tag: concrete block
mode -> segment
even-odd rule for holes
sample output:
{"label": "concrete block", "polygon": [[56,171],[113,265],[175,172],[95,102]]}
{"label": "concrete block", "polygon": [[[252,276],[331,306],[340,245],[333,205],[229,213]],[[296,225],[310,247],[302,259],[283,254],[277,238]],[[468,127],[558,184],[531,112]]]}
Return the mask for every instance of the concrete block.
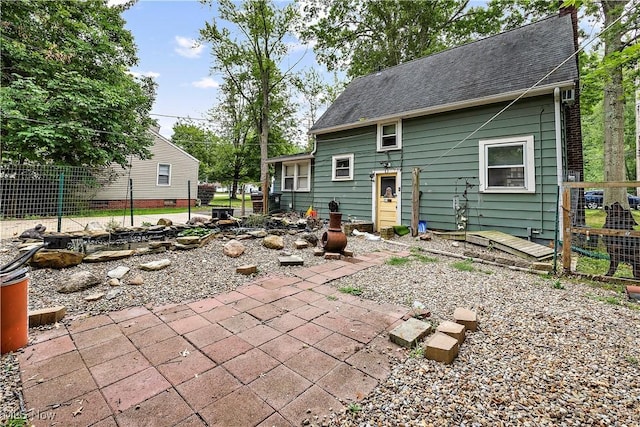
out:
{"label": "concrete block", "polygon": [[466,329],[472,331],[476,331],[478,326],[477,316],[475,312],[464,308],[455,308],[453,316],[455,322],[464,325]]}
{"label": "concrete block", "polygon": [[343,251],[343,255],[346,257],[352,257],[354,256],[354,252],[350,250],[344,249]]}
{"label": "concrete block", "polygon": [[428,339],[425,344],[425,357],[430,360],[433,360],[449,364],[454,360],[458,353],[459,349],[458,340],[440,332],[436,332],[433,336]]}
{"label": "concrete block", "polygon": [[410,318],[389,332],[389,336],[391,341],[403,347],[412,348],[431,331],[431,324],[414,318]]}
{"label": "concrete block", "polygon": [[325,252],[323,249],[319,248],[315,248],[314,251],[314,256],[324,256]]}
{"label": "concrete block", "polygon": [[331,253],[327,252],[326,254],[325,252],[324,258],[328,260],[340,260],[341,254],[337,253]]}
{"label": "concrete block", "polygon": [[236,272],[240,274],[247,275],[257,273],[257,266],[255,265],[244,265],[236,268]]}
{"label": "concrete block", "polygon": [[40,309],[29,311],[29,327],[33,327],[50,324],[53,324],[59,321],[65,316],[66,312],[66,306],[55,306],[53,307]]}
{"label": "concrete block", "polygon": [[300,266],[304,264],[304,261],[302,257],[292,255],[293,256],[284,256],[278,257],[279,262],[281,266]]}
{"label": "concrete block", "polygon": [[380,231],[380,237],[386,240],[392,239],[394,236],[394,231],[393,227],[381,227],[379,233]]}
{"label": "concrete block", "polygon": [[440,323],[436,329],[436,332],[440,332],[445,334],[451,337],[456,339],[460,346],[464,342],[465,336],[465,325],[449,321],[445,321]]}

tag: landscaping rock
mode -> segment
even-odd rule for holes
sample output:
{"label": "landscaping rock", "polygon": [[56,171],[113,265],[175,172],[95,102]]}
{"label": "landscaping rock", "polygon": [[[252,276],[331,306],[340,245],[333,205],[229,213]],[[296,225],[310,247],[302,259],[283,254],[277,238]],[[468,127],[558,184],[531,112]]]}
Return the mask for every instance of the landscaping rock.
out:
{"label": "landscaping rock", "polygon": [[58,287],[57,291],[61,293],[69,293],[81,291],[92,287],[97,285],[103,281],[100,278],[91,272],[87,271],[80,271],[70,276],[66,281],[66,283]]}
{"label": "landscaping rock", "polygon": [[238,257],[244,253],[246,249],[244,245],[240,242],[234,239],[226,243],[223,248],[223,253],[227,256],[234,258]]}
{"label": "landscaping rock", "polygon": [[97,293],[86,296],[84,298],[85,301],[90,302],[96,301],[104,297],[105,295],[104,291],[99,293]]}
{"label": "landscaping rock", "polygon": [[140,264],[139,267],[141,270],[150,271],[155,271],[163,269],[171,265],[171,261],[168,259],[160,259],[162,260],[153,261],[146,263]]}
{"label": "landscaping rock", "polygon": [[200,243],[200,237],[198,236],[180,236],[176,238],[176,242],[183,245],[199,245]]}
{"label": "landscaping rock", "polygon": [[319,240],[317,236],[315,234],[311,233],[305,233],[301,235],[300,238],[303,239],[313,246],[317,246]]}
{"label": "landscaping rock", "polygon": [[92,254],[86,256],[83,260],[83,262],[104,262],[116,260],[125,258],[130,257],[135,253],[135,250],[121,250],[117,251],[99,251]]}
{"label": "landscaping rock", "polygon": [[440,332],[436,332],[433,336],[428,339],[425,344],[425,358],[449,364],[454,360],[458,353],[459,349],[459,345],[458,340]]}
{"label": "landscaping rock", "polygon": [[284,240],[282,236],[276,235],[269,235],[264,238],[263,242],[263,246],[267,247],[265,248],[280,250],[284,248]]}
{"label": "landscaping rock", "polygon": [[102,224],[96,221],[91,221],[84,227],[84,231],[91,232],[95,232],[97,231],[102,232],[106,231]]}
{"label": "landscaping rock", "polygon": [[304,249],[308,247],[309,245],[309,243],[305,240],[296,240],[294,243],[294,247],[297,249]]}
{"label": "landscaping rock", "polygon": [[304,265],[304,261],[301,257],[293,255],[289,256],[284,256],[278,257],[279,262],[281,266],[299,266]]}
{"label": "landscaping rock", "polygon": [[455,322],[461,324],[465,326],[467,330],[476,331],[478,326],[477,316],[475,312],[464,308],[456,308],[453,315]]}
{"label": "landscaping rock", "polygon": [[124,275],[130,271],[130,268],[125,266],[119,266],[114,269],[109,271],[107,274],[107,276],[113,279],[120,279],[125,276]]}
{"label": "landscaping rock", "polygon": [[169,226],[173,225],[173,221],[170,219],[166,218],[162,218],[158,220],[157,225],[168,226]]}
{"label": "landscaping rock", "polygon": [[391,341],[403,347],[410,348],[414,348],[418,341],[419,341],[431,331],[431,324],[414,318],[410,318],[395,328],[388,334]]}
{"label": "landscaping rock", "polygon": [[112,287],[116,286],[120,286],[120,280],[116,278],[112,278],[108,280],[107,284]]}
{"label": "landscaping rock", "polygon": [[129,280],[128,284],[131,285],[139,286],[144,284],[144,280],[142,276],[140,275],[136,275],[130,280]]}
{"label": "landscaping rock", "polygon": [[84,255],[83,253],[67,250],[41,250],[33,255],[30,261],[30,265],[39,268],[51,268],[60,269],[75,266],[79,264],[83,261]]}
{"label": "landscaping rock", "polygon": [[247,232],[249,235],[255,238],[263,238],[267,236],[268,235],[266,231],[262,229],[263,230],[256,230]]}

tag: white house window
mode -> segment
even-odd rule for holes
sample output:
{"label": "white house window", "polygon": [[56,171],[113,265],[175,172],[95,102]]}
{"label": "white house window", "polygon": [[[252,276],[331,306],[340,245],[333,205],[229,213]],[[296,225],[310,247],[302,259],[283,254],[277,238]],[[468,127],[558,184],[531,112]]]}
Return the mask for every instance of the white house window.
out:
{"label": "white house window", "polygon": [[332,157],[332,180],[335,181],[353,180],[354,162],[354,154],[349,154],[347,155],[338,155]]}
{"label": "white house window", "polygon": [[525,192],[531,193],[535,192],[535,176],[534,141],[533,136],[516,137],[479,141],[479,158],[480,192],[510,193]]}
{"label": "white house window", "polygon": [[306,161],[291,163],[283,163],[282,168],[282,191],[310,191],[310,161]]}
{"label": "white house window", "polygon": [[401,147],[401,121],[395,122],[378,124],[377,141],[377,147],[378,151],[382,151],[400,149]]}
{"label": "white house window", "polygon": [[158,164],[157,173],[157,186],[166,186],[170,185],[171,171],[171,164]]}

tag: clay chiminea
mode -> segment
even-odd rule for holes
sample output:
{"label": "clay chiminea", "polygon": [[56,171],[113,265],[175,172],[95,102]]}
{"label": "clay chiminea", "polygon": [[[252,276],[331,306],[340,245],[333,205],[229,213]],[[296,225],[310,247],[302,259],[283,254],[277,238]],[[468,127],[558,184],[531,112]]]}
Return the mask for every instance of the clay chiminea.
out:
{"label": "clay chiminea", "polygon": [[342,214],[336,210],[338,210],[338,203],[334,201],[329,202],[330,218],[328,231],[324,233],[321,238],[321,242],[322,246],[326,252],[337,253],[342,253],[347,244],[347,239],[341,228],[341,220]]}

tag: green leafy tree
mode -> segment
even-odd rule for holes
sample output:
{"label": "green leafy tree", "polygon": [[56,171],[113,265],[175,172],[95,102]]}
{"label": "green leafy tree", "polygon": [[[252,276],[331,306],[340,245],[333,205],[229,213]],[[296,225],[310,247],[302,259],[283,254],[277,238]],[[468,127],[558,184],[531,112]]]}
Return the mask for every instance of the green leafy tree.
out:
{"label": "green leafy tree", "polygon": [[199,180],[203,182],[212,182],[216,181],[215,172],[214,172],[217,156],[217,148],[221,142],[219,138],[210,130],[196,124],[192,121],[186,120],[180,120],[174,124],[171,141],[199,160]]}
{"label": "green leafy tree", "polygon": [[0,104],[2,112],[1,129],[1,160],[78,165],[102,166],[115,162],[125,166],[132,155],[147,159],[152,140],[147,131],[154,122],[148,115],[153,103],[155,87],[151,79],[136,79],[127,70],[137,62],[135,47],[131,33],[124,28],[125,21],[119,16],[125,7],[109,7],[106,0],[89,0],[81,2],[57,0],[38,0],[4,1],[0,5],[3,11],[0,20],[1,65]]}
{"label": "green leafy tree", "polygon": [[345,70],[349,78],[369,74],[381,68],[389,67],[431,54],[476,39],[481,36],[498,32],[501,27],[502,8],[492,7],[472,6],[470,0],[400,0],[396,1],[374,0],[336,0],[329,2],[322,0],[312,0],[301,3],[302,15],[300,29],[303,39],[316,42],[314,49],[319,62],[326,65],[329,70]]}
{"label": "green leafy tree", "polygon": [[[230,0],[219,0],[218,4],[219,18],[207,23],[201,31],[201,38],[210,44],[214,59],[213,70],[222,72],[229,84],[234,85],[238,95],[242,97],[251,111],[250,116],[259,139],[260,157],[260,180],[264,188],[268,187],[268,148],[273,120],[273,104],[275,94],[286,92],[285,85],[292,70],[280,70],[278,65],[290,49],[284,38],[290,34],[296,13],[291,4],[278,9],[271,1],[263,0],[246,1],[238,4]],[[267,210],[267,195],[264,191],[264,209]],[[227,25],[235,28],[237,32],[233,35]]]}

